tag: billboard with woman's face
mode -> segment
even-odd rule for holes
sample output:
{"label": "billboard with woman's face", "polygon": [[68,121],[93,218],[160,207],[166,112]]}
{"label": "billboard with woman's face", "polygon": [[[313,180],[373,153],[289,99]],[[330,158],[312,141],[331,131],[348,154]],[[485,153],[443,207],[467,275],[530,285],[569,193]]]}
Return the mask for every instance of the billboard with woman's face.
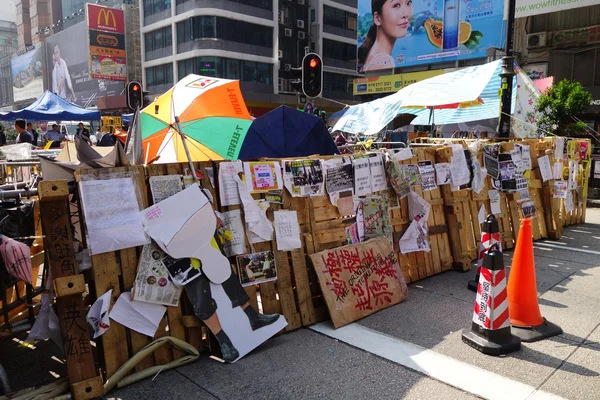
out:
{"label": "billboard with woman's face", "polygon": [[401,67],[486,57],[486,49],[490,47],[500,47],[503,42],[503,22],[504,0],[358,0],[358,60],[357,71],[364,72]]}

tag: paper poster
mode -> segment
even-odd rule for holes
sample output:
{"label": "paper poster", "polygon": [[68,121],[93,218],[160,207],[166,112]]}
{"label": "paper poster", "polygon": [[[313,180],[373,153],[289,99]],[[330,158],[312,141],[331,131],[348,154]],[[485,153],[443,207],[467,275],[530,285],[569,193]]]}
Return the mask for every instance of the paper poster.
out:
{"label": "paper poster", "polygon": [[407,254],[413,252],[425,251],[428,252],[430,251],[427,228],[419,224],[417,221],[413,220],[399,242],[400,252],[403,254]]}
{"label": "paper poster", "polygon": [[532,164],[530,151],[530,147],[529,145],[521,144],[517,144],[514,146],[520,150],[521,164],[522,169],[525,170],[531,170],[532,168]]}
{"label": "paper poster", "polygon": [[555,192],[553,196],[553,198],[560,198],[564,199],[566,198],[567,188],[568,184],[567,181],[555,180],[554,183],[555,188]]}
{"label": "paper poster", "polygon": [[409,216],[411,220],[415,220],[422,225],[426,225],[429,217],[431,207],[429,203],[416,193],[411,191],[408,198],[408,208]]}
{"label": "paper poster", "polygon": [[153,204],[156,204],[161,201],[181,191],[182,189],[182,179],[181,175],[169,175],[165,176],[152,176],[149,178],[149,182],[153,200]]}
{"label": "paper poster", "polygon": [[355,198],[353,199],[354,207],[354,213],[356,216],[356,225],[359,242],[364,242],[364,223],[363,204],[361,199]]}
{"label": "paper poster", "polygon": [[519,194],[520,199],[516,201],[519,203],[530,200],[530,196],[529,189],[527,188],[523,188],[518,190],[517,189],[517,194]]}
{"label": "paper poster", "polygon": [[96,339],[109,329],[110,325],[109,315],[108,311],[111,303],[112,289],[111,289],[95,300],[86,317],[87,322],[92,326],[94,332],[93,339]]}
{"label": "paper poster", "polygon": [[245,237],[242,217],[240,209],[224,212],[222,213],[223,223],[225,227],[231,234],[231,240],[226,240],[223,247],[223,251],[227,257],[246,253]]}
{"label": "paper poster", "polygon": [[574,140],[568,139],[567,144],[567,158],[570,160],[579,161],[579,145],[578,141]]}
{"label": "paper poster", "polygon": [[334,192],[329,195],[330,200],[331,204],[337,207],[339,212],[340,216],[349,216],[354,215],[354,203],[351,189],[346,191],[338,192]]}
{"label": "paper poster", "polygon": [[245,162],[244,167],[245,181],[251,193],[256,193],[267,192],[270,190],[283,189],[283,182],[281,172],[281,168],[279,162]]}
{"label": "paper poster", "polygon": [[523,202],[521,205],[521,209],[523,217],[523,218],[527,218],[531,219],[537,217],[537,211],[535,205],[533,201],[526,201],[528,202]]}
{"label": "paper poster", "polygon": [[366,198],[361,200],[363,213],[364,235],[364,239],[366,240],[377,237],[387,237],[392,241],[392,228],[389,215],[389,206],[387,200],[379,196],[369,196]]}
{"label": "paper poster", "polygon": [[369,158],[356,158],[351,162],[353,162],[354,172],[354,187],[356,196],[364,196],[372,193],[371,188],[371,175],[369,162]]}
{"label": "paper poster", "polygon": [[243,172],[243,164],[240,160],[235,162],[223,162],[219,164],[218,173],[219,191],[221,206],[239,205],[241,202],[239,195],[238,186],[233,177]]}
{"label": "paper poster", "polygon": [[410,191],[410,187],[406,178],[402,165],[395,161],[391,161],[388,165],[387,169],[387,173],[388,179],[398,198],[401,199],[407,196]]}
{"label": "paper poster", "polygon": [[277,246],[277,250],[282,251],[287,251],[300,248],[302,247],[300,233],[300,229],[298,221],[297,211],[274,211],[274,222]]}
{"label": "paper poster", "polygon": [[553,176],[555,180],[562,180],[563,178],[563,162],[561,161],[555,161],[553,168]]}
{"label": "paper poster", "polygon": [[110,318],[124,326],[135,331],[150,337],[154,337],[160,323],[166,311],[166,307],[160,305],[136,301],[131,301],[131,293],[127,292],[123,292],[118,299],[110,312]]}
{"label": "paper poster", "polygon": [[213,167],[205,167],[205,170],[207,174],[212,188],[214,189],[215,187],[214,175],[214,171]]}
{"label": "paper poster", "polygon": [[473,169],[473,179],[471,185],[472,191],[478,194],[482,191],[485,186],[486,181],[487,177],[487,170],[481,167],[479,163],[476,159],[473,159],[472,165]]}
{"label": "paper poster", "polygon": [[305,159],[304,160],[284,161],[285,175],[284,181],[287,188],[293,197],[319,196],[324,194],[324,179],[321,159]]}
{"label": "paper poster", "polygon": [[244,213],[244,217],[246,224],[246,232],[248,240],[251,244],[263,242],[272,240],[274,230],[271,221],[266,217],[266,212],[270,206],[270,203],[265,200],[255,200],[251,195],[246,185],[241,180],[238,176],[233,177],[238,185],[239,194],[243,207]]}
{"label": "paper poster", "polygon": [[419,169],[417,164],[405,164],[407,165],[402,165],[403,170],[404,168],[404,173],[407,180],[411,188],[417,186],[421,186],[422,183],[421,178],[419,171]]}
{"label": "paper poster", "polygon": [[522,163],[521,152],[520,148],[519,148],[515,146],[515,148],[509,152],[509,153],[514,164],[518,172],[522,174],[524,170]]}
{"label": "paper poster", "polygon": [[566,193],[565,200],[565,211],[570,214],[572,213],[574,209],[574,205],[573,194],[571,191],[567,191]]}
{"label": "paper poster", "polygon": [[412,149],[407,147],[408,148],[405,148],[401,149],[394,154],[393,153],[392,159],[400,162],[403,161],[411,159],[414,155],[413,154]]}
{"label": "paper poster", "polygon": [[596,179],[600,179],[600,160],[594,160],[594,173],[593,178]]}
{"label": "paper poster", "polygon": [[587,159],[587,155],[589,148],[589,142],[585,141],[581,141],[583,142],[579,142],[579,160],[581,160],[582,161]]}
{"label": "paper poster", "polygon": [[342,161],[338,159],[333,160],[326,160],[324,165],[326,169],[326,184],[327,192],[331,194],[337,192],[350,190],[354,190],[354,169],[351,161]]}
{"label": "paper poster", "polygon": [[469,184],[470,180],[470,172],[466,157],[465,152],[461,144],[452,144],[451,146],[453,150],[453,155],[451,158],[450,167],[452,179],[453,186],[460,186]]}
{"label": "paper poster", "polygon": [[358,232],[357,223],[353,223],[345,228],[346,240],[348,244],[355,244],[360,242],[360,240]]}
{"label": "paper poster", "polygon": [[167,256],[155,243],[151,243],[143,247],[139,262],[134,286],[132,289],[132,300],[177,307],[182,289],[170,280],[168,271],[163,264],[162,260]]}
{"label": "paper poster", "polygon": [[[565,137],[556,137],[555,140],[555,147],[554,156],[555,160],[562,160],[564,157]],[[558,179],[560,178],[556,178],[554,179]]]}
{"label": "paper poster", "polygon": [[478,221],[480,225],[486,221],[486,209],[484,204],[482,204],[479,210],[478,215]]}
{"label": "paper poster", "polygon": [[243,287],[255,285],[262,283],[273,281],[277,279],[277,270],[273,251],[267,251],[237,256],[238,276]]}
{"label": "paper poster", "polygon": [[432,190],[437,189],[435,174],[435,170],[433,166],[431,161],[422,161],[418,163],[419,173],[421,178],[422,190],[424,191],[428,191]]}
{"label": "paper poster", "polygon": [[317,253],[310,255],[334,326],[338,328],[385,308],[399,303],[407,297],[407,287],[391,242],[386,238],[375,238],[363,243],[345,246]]}
{"label": "paper poster", "polygon": [[577,184],[577,177],[578,165],[577,161],[569,160],[568,175],[568,190],[573,190],[576,188]]}
{"label": "paper poster", "polygon": [[378,192],[386,189],[388,185],[387,186],[386,176],[383,158],[381,154],[377,154],[379,155],[372,156],[367,160],[369,160],[371,179],[371,192]]}
{"label": "paper poster", "polygon": [[547,155],[538,158],[538,164],[540,172],[543,182],[554,179],[553,176],[552,167],[551,167],[549,158]]}
{"label": "paper poster", "polygon": [[435,166],[437,181],[437,185],[443,185],[448,184],[452,185],[452,177],[450,169],[450,164],[448,163],[436,163]]}
{"label": "paper poster", "polygon": [[488,190],[488,194],[490,201],[491,213],[495,215],[499,215],[502,213],[500,205],[500,194],[498,190]]}
{"label": "paper poster", "polygon": [[283,189],[276,189],[272,190],[269,190],[265,195],[265,200],[270,203],[284,204],[283,203]]}
{"label": "paper poster", "polygon": [[102,180],[92,180],[79,182],[80,193],[88,237],[88,245],[92,255],[144,245],[150,242],[144,231],[139,204],[136,196],[133,177]]}
{"label": "paper poster", "polygon": [[500,144],[492,144],[484,147],[484,165],[488,173],[492,178],[499,179],[500,175],[499,160],[499,154]]}

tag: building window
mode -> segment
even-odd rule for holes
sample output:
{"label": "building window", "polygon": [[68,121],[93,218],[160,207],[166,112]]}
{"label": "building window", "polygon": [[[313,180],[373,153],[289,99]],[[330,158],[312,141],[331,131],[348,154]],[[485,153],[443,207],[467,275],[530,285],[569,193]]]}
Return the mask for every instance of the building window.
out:
{"label": "building window", "polygon": [[311,9],[311,21],[312,23],[316,22],[316,11],[315,9]]}
{"label": "building window", "polygon": [[143,0],[144,12],[144,16],[147,17],[169,9],[171,8],[171,0]]}
{"label": "building window", "polygon": [[194,17],[177,24],[177,43],[179,44],[194,40],[205,39],[219,39],[246,44],[270,48],[273,48],[273,31],[271,27],[253,24],[242,21],[213,16],[200,16]]}
{"label": "building window", "polygon": [[148,87],[162,85],[174,85],[173,77],[173,73],[172,64],[164,64],[154,67],[146,68],[146,86]]}
{"label": "building window", "polygon": [[181,79],[190,74],[194,74],[229,79],[234,79],[249,82],[268,84],[272,84],[272,74],[273,66],[269,64],[257,62],[217,57],[207,56],[205,57],[198,57],[185,60],[179,61],[178,66],[178,78]]}
{"label": "building window", "polygon": [[[273,4],[272,0],[228,0],[229,2],[241,4],[268,10],[272,10]],[[192,0],[176,0],[176,5],[180,5]]]}
{"label": "building window", "polygon": [[347,30],[356,31],[357,27],[357,15],[349,12],[328,6],[324,6],[323,11],[323,22],[324,24],[336,27]]}
{"label": "building window", "polygon": [[172,37],[171,26],[163,28],[144,34],[145,44],[145,51],[146,53],[170,47],[172,44]]}
{"label": "building window", "polygon": [[328,91],[342,92],[351,93],[353,92],[352,86],[353,80],[356,77],[353,76],[324,72],[323,77],[323,90]]}
{"label": "building window", "polygon": [[356,61],[356,53],[357,49],[356,45],[352,45],[347,43],[326,39],[323,39],[323,54],[331,58],[343,61]]}

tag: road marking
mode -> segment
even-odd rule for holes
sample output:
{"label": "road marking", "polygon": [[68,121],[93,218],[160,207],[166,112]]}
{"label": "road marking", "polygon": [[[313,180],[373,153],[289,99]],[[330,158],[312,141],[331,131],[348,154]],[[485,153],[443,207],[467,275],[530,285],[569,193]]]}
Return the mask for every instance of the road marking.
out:
{"label": "road marking", "polygon": [[[330,321],[316,324],[308,328],[360,349],[411,369],[449,385],[483,398],[493,400],[509,399],[514,400],[523,400],[562,399],[562,398],[543,391],[538,390],[532,386],[524,384],[443,355],[397,338],[392,337],[355,323],[337,329],[333,328]],[[468,351],[476,351],[472,349]]]}
{"label": "road marking", "polygon": [[562,249],[569,250],[577,252],[585,253],[589,254],[600,255],[600,252],[598,251],[589,250],[585,249],[570,247],[561,245],[559,246],[551,243],[545,242],[537,242],[536,245],[546,246],[549,247]]}

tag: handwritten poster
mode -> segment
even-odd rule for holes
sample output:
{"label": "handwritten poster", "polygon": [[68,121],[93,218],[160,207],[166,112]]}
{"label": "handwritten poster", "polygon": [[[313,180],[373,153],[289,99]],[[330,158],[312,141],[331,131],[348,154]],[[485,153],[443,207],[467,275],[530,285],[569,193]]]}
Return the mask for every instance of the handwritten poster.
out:
{"label": "handwritten poster", "polygon": [[498,190],[488,190],[488,194],[490,201],[490,203],[491,213],[495,215],[499,215],[502,213],[500,205],[500,194]]}
{"label": "handwritten poster", "polygon": [[452,176],[452,181],[454,186],[460,186],[468,184],[470,180],[470,172],[466,157],[465,152],[461,144],[453,144],[451,145],[453,153],[450,164],[450,168]]}
{"label": "handwritten poster", "polygon": [[181,175],[168,175],[166,176],[150,176],[149,181],[150,187],[153,199],[153,204],[156,204],[170,197],[175,194],[179,193],[182,189],[182,179]]}
{"label": "handwritten poster", "polygon": [[[555,140],[555,147],[554,156],[555,160],[561,160],[564,158],[565,138],[563,137],[556,137]],[[560,178],[556,178],[554,179],[558,179]]]}
{"label": "handwritten poster", "polygon": [[283,188],[281,169],[279,162],[246,162],[244,165],[245,180],[250,191],[254,193],[268,192],[270,190],[275,190]]}
{"label": "handwritten poster", "polygon": [[222,213],[224,226],[231,234],[231,240],[226,240],[223,247],[226,256],[230,257],[235,255],[244,254],[246,251],[245,239],[243,223],[240,209],[224,212]]}
{"label": "handwritten poster", "polygon": [[516,148],[520,150],[521,166],[522,170],[531,170],[532,168],[532,164],[530,151],[530,147],[529,145],[521,144],[515,144]]}
{"label": "handwritten poster", "polygon": [[278,251],[287,251],[300,248],[302,247],[300,235],[300,229],[297,215],[297,211],[274,211],[274,221],[277,246]]}
{"label": "handwritten poster", "polygon": [[325,160],[326,176],[326,189],[329,194],[354,189],[354,170],[352,164],[349,160],[344,162],[340,162],[337,160]]}
{"label": "handwritten poster", "polygon": [[362,243],[350,245],[312,254],[311,258],[334,325],[337,328],[358,320],[377,311],[399,303],[408,297],[407,287],[391,242],[386,238],[376,238]]}
{"label": "handwritten poster", "polygon": [[557,180],[554,183],[555,188],[555,192],[553,196],[553,198],[558,198],[565,199],[566,197],[567,189],[568,185],[567,181],[563,181]]}
{"label": "handwritten poster", "polygon": [[453,184],[452,183],[452,177],[450,169],[450,164],[448,163],[436,163],[435,166],[436,173],[437,179],[437,185]]}
{"label": "handwritten poster", "polygon": [[370,194],[372,192],[371,185],[371,176],[369,160],[368,158],[358,158],[353,160],[354,172],[354,178],[355,196],[362,196]]}
{"label": "handwritten poster", "polygon": [[553,176],[555,180],[562,180],[563,178],[563,162],[561,161],[555,161],[553,168]]}
{"label": "handwritten poster", "polygon": [[386,189],[388,185],[387,185],[385,169],[382,155],[378,154],[369,158],[370,171],[371,175],[371,192],[377,192],[382,191]]}
{"label": "handwritten poster", "polygon": [[551,167],[549,158],[547,155],[538,158],[538,164],[541,175],[543,182],[554,179],[553,178],[553,176],[552,167]]}
{"label": "handwritten poster", "polygon": [[236,162],[223,162],[219,164],[218,178],[219,186],[219,193],[222,206],[228,206],[241,204],[237,182],[234,180],[234,176],[242,172],[243,172],[243,164],[240,160]]}
{"label": "handwritten poster", "polygon": [[302,197],[323,195],[324,191],[324,175],[322,165],[322,161],[318,159],[306,159],[302,160],[284,161],[285,174],[284,181],[286,187],[294,197]]}
{"label": "handwritten poster", "polygon": [[419,161],[418,164],[419,173],[421,177],[422,189],[424,191],[428,191],[433,190],[437,188],[435,176],[435,170],[433,166],[431,161]]}

